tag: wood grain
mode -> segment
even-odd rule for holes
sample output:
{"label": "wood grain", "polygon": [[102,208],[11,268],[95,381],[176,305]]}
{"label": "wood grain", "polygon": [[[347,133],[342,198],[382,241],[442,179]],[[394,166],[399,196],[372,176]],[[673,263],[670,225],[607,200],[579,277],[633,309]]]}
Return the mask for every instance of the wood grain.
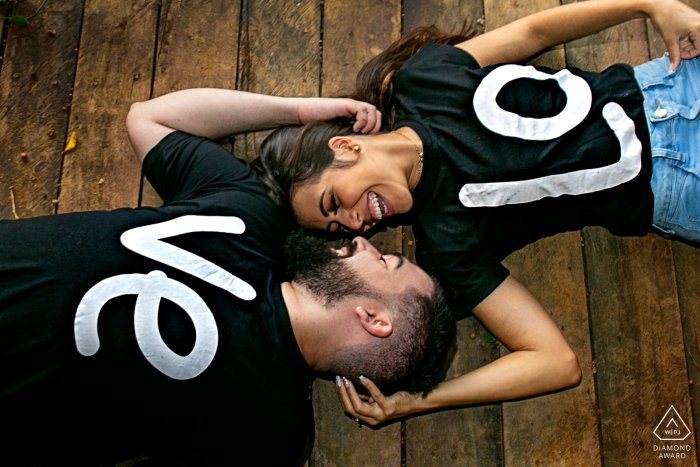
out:
{"label": "wood grain", "polygon": [[[38,15],[32,18],[29,26],[9,25],[0,78],[0,219],[13,219],[9,186],[13,187],[16,209],[19,217],[30,217],[55,213],[55,205],[51,202],[57,197],[64,141],[68,125],[68,108],[61,110],[70,103],[77,56],[76,51],[81,24],[83,0],[68,0],[59,2],[49,2]],[[37,0],[28,0],[22,3],[20,13],[35,11],[41,2]],[[27,158],[21,158],[20,153],[27,153]]]}
{"label": "wood grain", "polygon": [[[321,82],[321,95],[334,96],[343,91],[348,92],[353,85],[355,76],[363,64],[382,51],[400,36],[400,2],[396,0],[370,1],[325,0],[324,5],[324,34]],[[314,386],[314,404],[316,412],[316,443],[310,463],[313,467],[340,465],[345,466],[384,466],[399,465],[401,461],[401,423],[397,422],[379,429],[361,428],[342,413],[334,383],[317,380]],[[401,252],[402,243],[401,229],[391,229],[371,237],[371,242],[383,253]]]}
{"label": "wood grain", "polygon": [[[693,412],[693,425],[692,429],[696,446],[698,445],[698,437],[696,426],[700,417],[700,354],[700,347],[698,337],[700,322],[700,274],[700,250],[674,240],[672,246],[680,309],[683,328],[684,344],[688,377],[694,383],[689,385]],[[654,28],[650,20],[647,20],[647,27],[650,55],[651,60],[657,58],[667,51],[666,46],[660,35]],[[695,9],[700,9],[700,0],[681,0]],[[700,456],[696,451],[695,456]]]}
{"label": "wood grain", "polygon": [[672,244],[674,264],[678,290],[678,297],[681,314],[686,362],[693,413],[692,428],[696,446],[698,445],[697,436],[697,427],[700,411],[700,341],[698,337],[700,324],[700,268],[700,249],[689,246],[675,240]]}
{"label": "wood grain", "polygon": [[[590,466],[601,465],[601,454],[591,348],[580,232],[570,232],[541,240],[509,256],[504,263],[510,270],[512,275],[533,293],[559,326],[567,341],[578,357],[583,373],[581,384],[575,388],[548,395],[503,404],[504,462],[508,465],[528,466],[547,465]],[[485,1],[487,31],[527,15],[558,6],[558,0],[530,0],[513,3]],[[566,64],[563,47],[558,46],[537,56],[529,63],[557,69],[563,68]],[[501,356],[509,352],[503,346]]]}
{"label": "wood grain", "polygon": [[[561,330],[570,346],[577,356],[583,372],[581,384],[574,388],[543,396],[503,404],[504,446],[505,463],[509,465],[526,466],[559,465],[589,467],[601,465],[601,452],[597,413],[589,323],[580,232],[570,232],[543,239],[509,256],[505,262],[514,277],[530,290],[550,314]],[[501,356],[508,353],[503,346]]]}
{"label": "wood grain", "polygon": [[[501,404],[493,404],[446,411],[414,417],[406,421],[406,466],[437,467],[459,465],[499,466],[503,461],[503,445],[501,419]],[[483,336],[485,329],[475,318],[471,317],[459,322],[457,326],[457,351],[446,377],[450,379],[481,367],[498,358],[499,354],[498,343],[486,343]]]}
{"label": "wood grain", "polygon": [[404,0],[404,32],[422,26],[434,25],[444,31],[455,32],[464,24],[466,28],[478,34],[484,31],[484,10],[483,1],[479,0],[433,0],[429,1],[419,0]]}
{"label": "wood grain", "polygon": [[[597,371],[597,384],[601,414],[602,439],[606,465],[675,465],[672,460],[661,460],[653,449],[653,445],[677,443],[673,442],[659,442],[652,431],[672,404],[687,424],[691,418],[691,412],[681,324],[672,257],[669,242],[655,235],[636,238],[613,237],[602,228],[586,228],[584,234],[592,332]],[[680,443],[691,445],[695,451],[695,440],[691,437]],[[684,460],[684,465],[697,465],[694,458]]]}
{"label": "wood grain", "polygon": [[[508,2],[501,0],[484,0],[485,24],[486,30],[489,31],[505,25],[530,14],[560,5],[558,0],[531,0]],[[566,64],[561,46],[557,46],[549,50],[544,52],[532,60],[530,64],[546,66],[557,69],[565,68]]]}
{"label": "wood grain", "polygon": [[[501,416],[501,404],[449,410],[412,418],[406,421],[406,465],[433,466],[458,465],[501,465],[503,452]],[[474,28],[476,33],[483,33],[483,21],[478,21],[483,15],[484,9],[482,1],[441,0],[427,1],[405,0],[404,5],[404,30],[409,31],[414,28],[433,24],[446,31],[456,30],[466,19],[468,27]],[[448,372],[447,378],[452,378],[476,369],[498,358],[498,345],[486,343],[483,338],[484,328],[475,318],[469,318],[458,322],[457,352]],[[404,253],[410,258],[415,258],[415,245],[411,230],[406,228],[404,243]]]}
{"label": "wood grain", "polygon": [[[179,90],[193,88],[214,88],[235,89],[236,85],[237,70],[240,12],[240,4],[228,2],[212,2],[208,0],[199,0],[185,2],[166,0],[162,2],[159,22],[156,58],[152,97],[156,97]],[[144,180],[141,198],[141,206],[160,206],[162,201],[148,181]],[[224,144],[230,150],[232,146]]]}
{"label": "wood grain", "polygon": [[[285,1],[245,0],[243,4],[240,45],[238,64],[239,69],[237,89],[254,92],[282,96],[314,97],[319,95],[321,10],[318,2],[310,0],[291,2]],[[237,157],[249,160],[257,156],[260,144],[269,132],[257,132],[237,136],[234,150]]]}
{"label": "wood grain", "polygon": [[132,150],[125,127],[125,121],[130,105],[135,102],[147,100],[150,94],[155,38],[157,28],[158,2],[154,0],[130,0],[123,2],[113,2],[106,0],[86,0],[69,130],[76,133],[79,142],[77,148],[65,155],[62,173],[59,212],[68,212],[138,206],[141,168]]}
{"label": "wood grain", "polygon": [[332,0],[325,2],[322,83],[322,95],[328,97],[346,94],[353,90],[356,74],[365,63],[380,53],[401,36],[401,5],[399,0],[386,0],[376,1],[366,0],[350,1]]}
{"label": "wood grain", "polygon": [[[589,301],[594,353],[596,357],[598,398],[600,409],[602,440],[606,465],[624,465],[632,462],[636,465],[671,465],[672,461],[659,459],[652,446],[659,441],[653,434],[653,430],[672,403],[686,421],[691,415],[686,366],[681,336],[682,331],[670,242],[654,235],[641,238],[617,238],[598,228],[586,228],[584,232],[584,249],[590,297]],[[620,25],[566,46],[567,62],[571,65],[594,71],[600,71],[617,62],[637,65],[649,60],[644,20],[637,20]],[[698,465],[693,458],[689,465]]]}

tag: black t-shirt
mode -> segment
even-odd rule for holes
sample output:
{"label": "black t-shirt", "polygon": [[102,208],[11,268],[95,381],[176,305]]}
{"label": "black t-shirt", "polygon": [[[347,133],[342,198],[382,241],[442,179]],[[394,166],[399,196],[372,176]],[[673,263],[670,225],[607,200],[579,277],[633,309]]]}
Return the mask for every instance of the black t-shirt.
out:
{"label": "black t-shirt", "polygon": [[294,465],[314,432],[309,388],[313,376],[299,351],[281,293],[279,271],[283,242],[294,220],[274,204],[249,166],[209,140],[172,132],[150,151],[144,162],[144,172],[165,202],[163,207],[80,213],[0,222],[0,357],[0,411],[5,428],[2,441],[4,465],[32,463],[91,465],[118,462],[141,454],[162,465]]}
{"label": "black t-shirt", "polygon": [[414,205],[403,221],[414,225],[418,264],[446,284],[458,317],[464,317],[509,275],[501,262],[508,254],[540,238],[590,225],[604,226],[617,235],[640,235],[650,231],[654,197],[650,188],[651,162],[648,130],[642,108],[643,98],[629,66],[619,64],[597,74],[574,69],[557,71],[541,67],[498,65],[481,68],[469,54],[458,48],[428,43],[399,70],[394,81],[395,127],[409,126],[423,141],[425,156],[422,178],[413,193]]}

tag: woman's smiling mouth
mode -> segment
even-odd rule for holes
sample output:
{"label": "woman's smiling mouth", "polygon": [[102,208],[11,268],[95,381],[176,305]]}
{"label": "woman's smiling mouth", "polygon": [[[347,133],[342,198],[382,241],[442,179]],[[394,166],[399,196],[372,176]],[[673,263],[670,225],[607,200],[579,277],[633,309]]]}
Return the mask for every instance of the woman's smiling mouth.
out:
{"label": "woman's smiling mouth", "polygon": [[368,209],[370,217],[373,221],[377,222],[391,215],[389,208],[384,198],[380,196],[375,193],[370,191],[367,198]]}

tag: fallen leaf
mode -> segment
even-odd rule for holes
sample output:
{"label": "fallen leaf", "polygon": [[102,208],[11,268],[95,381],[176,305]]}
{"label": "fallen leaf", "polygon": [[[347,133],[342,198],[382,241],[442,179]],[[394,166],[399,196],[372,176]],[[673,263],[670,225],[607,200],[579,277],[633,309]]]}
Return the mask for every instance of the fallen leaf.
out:
{"label": "fallen leaf", "polygon": [[55,133],[53,129],[49,129],[46,134],[50,137],[52,137]]}
{"label": "fallen leaf", "polygon": [[488,331],[484,331],[483,338],[484,336],[484,341],[487,343],[494,343],[496,342],[496,338]]}
{"label": "fallen leaf", "polygon": [[13,23],[27,25],[29,24],[28,20],[23,16],[19,15],[16,15],[11,17],[6,21],[9,23]]}
{"label": "fallen leaf", "polygon": [[76,133],[74,132],[73,132],[63,152],[61,153],[63,154],[74,149],[76,147],[77,141]]}

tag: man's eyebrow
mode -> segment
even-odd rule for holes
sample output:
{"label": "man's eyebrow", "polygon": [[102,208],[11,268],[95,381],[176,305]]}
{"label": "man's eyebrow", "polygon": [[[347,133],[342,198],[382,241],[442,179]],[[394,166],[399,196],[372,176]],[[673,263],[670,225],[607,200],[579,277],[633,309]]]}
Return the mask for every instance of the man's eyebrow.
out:
{"label": "man's eyebrow", "polygon": [[325,210],[324,205],[324,199],[326,190],[325,189],[321,196],[319,202],[319,207],[321,212],[324,217],[328,217],[329,215],[327,211]]}
{"label": "man's eyebrow", "polygon": [[390,255],[392,255],[398,258],[399,260],[399,262],[396,268],[397,269],[401,268],[404,263],[405,259],[406,258],[402,255],[398,253],[394,253]]}

